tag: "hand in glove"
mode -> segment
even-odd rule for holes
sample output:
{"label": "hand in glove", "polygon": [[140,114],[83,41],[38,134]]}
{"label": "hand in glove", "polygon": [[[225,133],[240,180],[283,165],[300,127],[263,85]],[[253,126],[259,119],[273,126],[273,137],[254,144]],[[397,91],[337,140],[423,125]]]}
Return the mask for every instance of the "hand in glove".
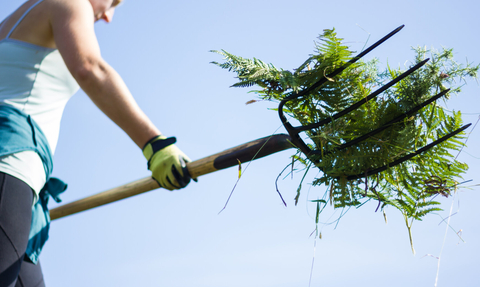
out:
{"label": "hand in glove", "polygon": [[159,135],[148,142],[143,149],[143,153],[148,161],[148,169],[152,171],[152,177],[158,182],[160,186],[169,190],[179,189],[187,186],[191,178],[185,164],[191,160],[178,148],[173,144],[177,141],[175,137],[166,138],[165,136]]}

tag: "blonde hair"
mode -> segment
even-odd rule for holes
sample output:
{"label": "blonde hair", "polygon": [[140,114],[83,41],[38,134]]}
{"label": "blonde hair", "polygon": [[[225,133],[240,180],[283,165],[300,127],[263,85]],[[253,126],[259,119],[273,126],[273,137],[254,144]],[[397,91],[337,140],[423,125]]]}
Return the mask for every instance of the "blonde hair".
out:
{"label": "blonde hair", "polygon": [[117,6],[123,2],[123,0],[115,0],[112,5],[112,7],[116,7]]}

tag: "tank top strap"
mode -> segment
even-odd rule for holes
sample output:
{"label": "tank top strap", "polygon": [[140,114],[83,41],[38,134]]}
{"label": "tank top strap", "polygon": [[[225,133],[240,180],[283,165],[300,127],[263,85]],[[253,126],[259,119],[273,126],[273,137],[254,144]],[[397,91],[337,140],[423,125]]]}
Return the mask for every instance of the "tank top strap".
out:
{"label": "tank top strap", "polygon": [[7,35],[6,38],[7,39],[8,39],[16,28],[28,13],[36,6],[41,2],[44,0],[39,0],[25,11],[25,12],[18,20]]}

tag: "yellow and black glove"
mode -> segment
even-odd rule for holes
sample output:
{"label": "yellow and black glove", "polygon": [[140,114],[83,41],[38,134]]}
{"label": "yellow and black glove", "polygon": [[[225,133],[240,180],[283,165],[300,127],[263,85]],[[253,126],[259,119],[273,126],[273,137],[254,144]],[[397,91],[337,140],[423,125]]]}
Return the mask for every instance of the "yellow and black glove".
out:
{"label": "yellow and black glove", "polygon": [[191,177],[186,167],[186,163],[191,161],[179,148],[174,145],[176,138],[174,137],[167,138],[163,135],[159,135],[149,141],[142,150],[144,155],[148,161],[148,169],[152,171],[152,177],[158,182],[160,186],[169,190],[179,189],[187,186],[191,179]]}

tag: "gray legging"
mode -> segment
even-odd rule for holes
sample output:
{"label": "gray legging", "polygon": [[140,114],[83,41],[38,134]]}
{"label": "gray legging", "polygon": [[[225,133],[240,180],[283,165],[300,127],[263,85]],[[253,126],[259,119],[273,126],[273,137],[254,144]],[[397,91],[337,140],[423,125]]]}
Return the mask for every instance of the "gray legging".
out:
{"label": "gray legging", "polygon": [[0,172],[0,287],[40,287],[45,286],[41,269],[40,263],[36,264],[31,263],[25,256],[31,221],[31,213],[33,197],[32,189],[24,182],[7,174]]}

